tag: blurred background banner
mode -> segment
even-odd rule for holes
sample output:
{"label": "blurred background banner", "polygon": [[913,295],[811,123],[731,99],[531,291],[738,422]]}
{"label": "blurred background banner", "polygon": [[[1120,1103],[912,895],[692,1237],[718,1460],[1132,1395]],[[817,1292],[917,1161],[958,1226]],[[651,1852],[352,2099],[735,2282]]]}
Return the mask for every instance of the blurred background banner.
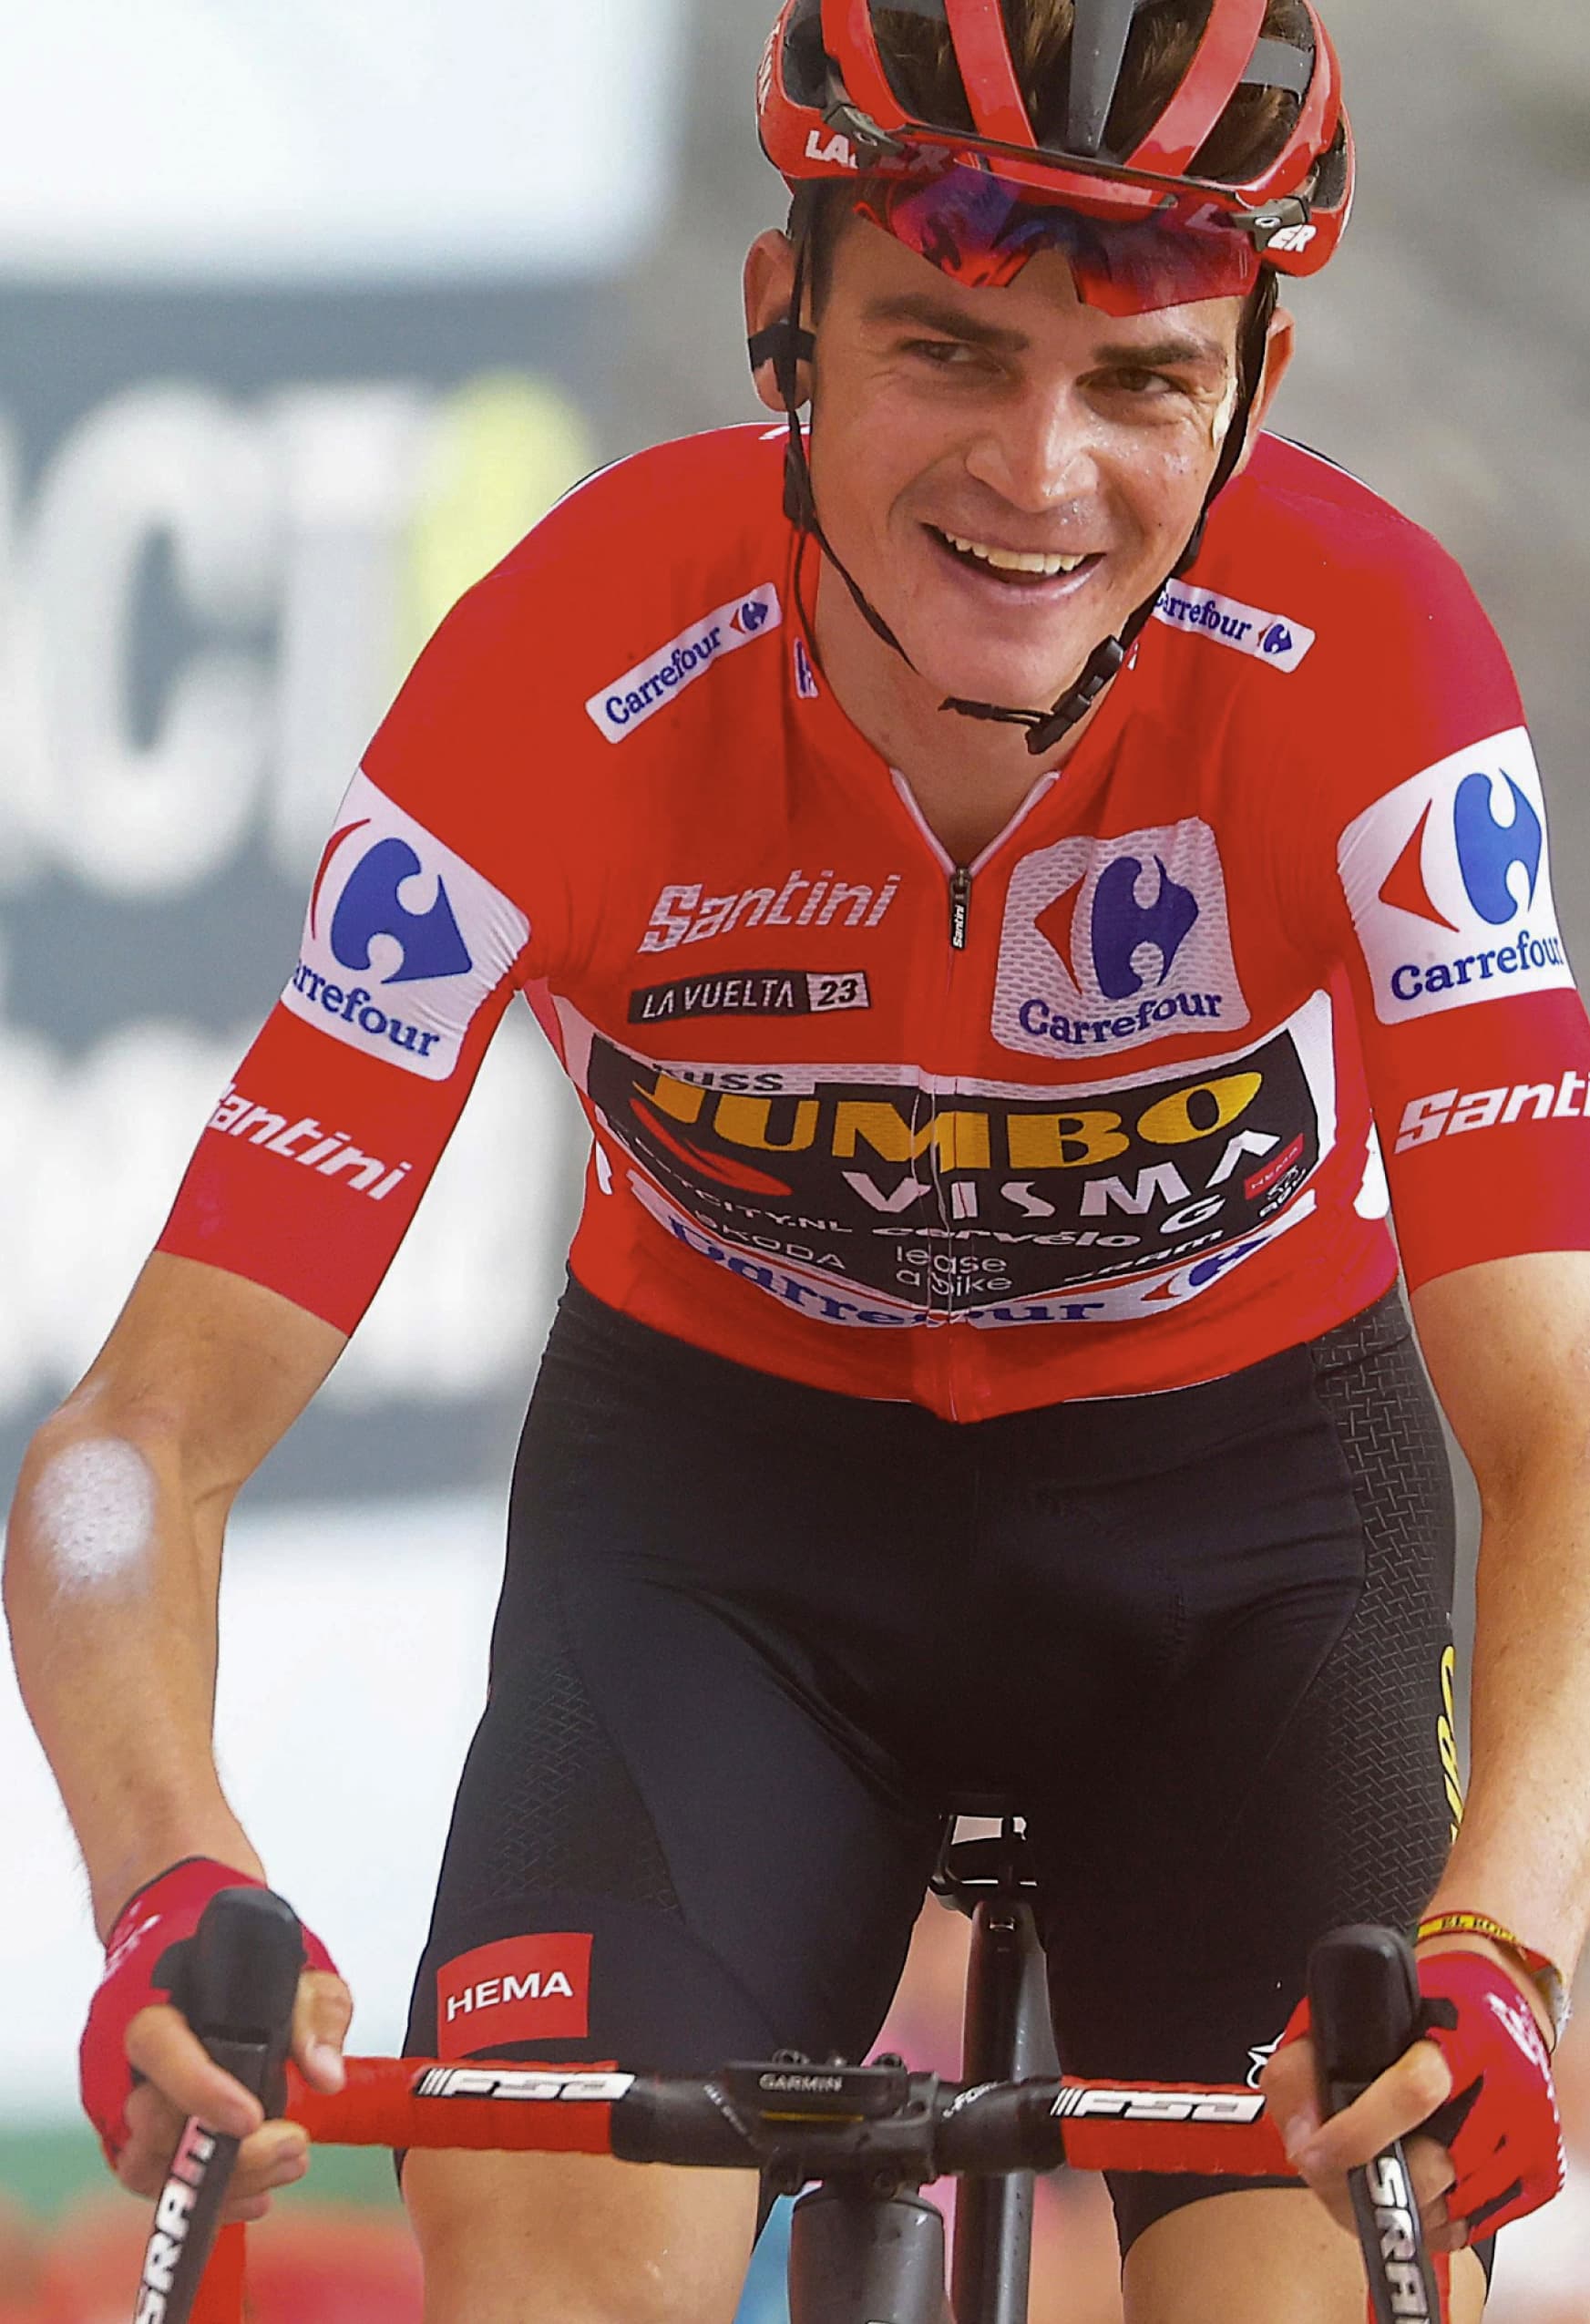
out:
{"label": "blurred background banner", "polygon": [[[574,10],[478,0],[288,0],[222,9],[202,0],[67,0],[15,26],[0,109],[0,1072],[6,1092],[0,1188],[0,1425],[7,1453],[92,1353],[161,1217],[183,1154],[280,982],[330,815],[398,682],[446,608],[600,456],[623,344],[621,272],[651,247],[678,170],[680,8],[633,0]],[[567,1160],[545,1126],[544,1067],[526,1023],[510,1030],[419,1234],[327,1403],[294,1441],[261,1492],[389,1493],[446,1483],[481,1465],[467,1427],[415,1424],[416,1410],[456,1419],[518,1384],[552,1279],[542,1251]]]}
{"label": "blurred background banner", "polygon": [[[160,1224],[195,1136],[291,966],[307,883],[340,794],[412,657],[446,610],[582,472],[647,442],[754,416],[738,318],[744,247],[784,206],[754,139],[751,89],[771,0],[58,0],[9,15],[0,104],[0,1472],[96,1351]],[[325,1932],[360,1994],[357,2046],[396,2043],[458,1760],[480,1695],[508,1463],[571,1225],[584,1135],[527,1012],[511,1011],[409,1241],[331,1385],[250,1487],[234,1525],[223,1626],[221,1742],[229,1783],[280,1884]],[[1439,534],[1473,578],[1520,670],[1552,801],[1561,918],[1581,967],[1590,959],[1590,719],[1582,674],[1590,577],[1590,13],[1580,1],[1327,0],[1363,152],[1363,196],[1339,264],[1298,293],[1302,350],[1276,424],[1336,458]],[[0,2175],[46,2203],[98,2166],[73,2116],[73,2051],[97,1959],[59,1807],[8,1679],[0,1689],[0,1781],[18,1911],[0,1918]],[[1590,2237],[1568,2204],[1535,2234],[1533,2288],[1492,2311],[1537,2324],[1590,2319]],[[945,1930],[933,1929],[901,2040],[953,2069]],[[1072,2284],[1042,2272],[1040,2324],[1092,2324],[1116,2312],[1095,2223]],[[0,2306],[17,2266],[0,2216]],[[369,2313],[410,2314],[389,2286]]]}

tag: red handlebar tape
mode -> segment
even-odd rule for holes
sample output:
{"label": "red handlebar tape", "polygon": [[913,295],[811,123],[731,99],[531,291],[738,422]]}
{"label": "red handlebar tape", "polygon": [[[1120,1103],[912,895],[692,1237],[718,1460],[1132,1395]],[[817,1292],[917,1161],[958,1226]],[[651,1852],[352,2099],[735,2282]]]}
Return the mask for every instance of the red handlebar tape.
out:
{"label": "red handlebar tape", "polygon": [[[452,2065],[426,2060],[348,2057],[344,2091],[333,2096],[312,2091],[290,2064],[286,2117],[306,2127],[312,2139],[342,2145],[610,2154],[611,2102],[633,2078],[581,2068],[528,2066],[521,2063]],[[594,2093],[602,2082],[613,2085],[607,2099]]]}
{"label": "red handlebar tape", "polygon": [[1258,2093],[1244,2087],[1095,2083],[1064,2076],[1056,2112],[1061,2118],[1065,2163],[1073,2169],[1246,2177],[1297,2177],[1274,2122],[1264,2113]]}
{"label": "red handlebar tape", "polygon": [[[632,2076],[600,2069],[485,2062],[454,2066],[422,2059],[348,2058],[346,2089],[333,2097],[314,2093],[290,2066],[287,2115],[324,2143],[395,2147],[610,2154],[612,2105],[631,2084]],[[1277,2132],[1254,2091],[1223,2086],[1111,2085],[1066,2080],[1058,2103],[1067,2163],[1073,2168],[1221,2175],[1294,2177]]]}

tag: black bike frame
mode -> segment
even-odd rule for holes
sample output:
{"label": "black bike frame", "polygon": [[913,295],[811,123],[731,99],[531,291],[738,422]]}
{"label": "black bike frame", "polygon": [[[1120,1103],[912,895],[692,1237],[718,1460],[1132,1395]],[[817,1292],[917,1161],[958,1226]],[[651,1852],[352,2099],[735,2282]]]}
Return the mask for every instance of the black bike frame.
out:
{"label": "black bike frame", "polygon": [[[1035,2179],[1031,2173],[962,2179],[957,2197],[950,2300],[946,2304],[943,2216],[915,2189],[883,2181],[826,2180],[800,2197],[793,2218],[789,2266],[790,2324],[1027,2324]],[[933,1881],[933,1891],[972,1920],[963,2031],[962,2081],[1003,2082],[1056,2072],[1044,1967],[1031,1902],[1035,1884],[1023,1873],[1022,1838],[1014,1816],[1005,1811],[998,1836],[956,1842],[951,1821]]]}

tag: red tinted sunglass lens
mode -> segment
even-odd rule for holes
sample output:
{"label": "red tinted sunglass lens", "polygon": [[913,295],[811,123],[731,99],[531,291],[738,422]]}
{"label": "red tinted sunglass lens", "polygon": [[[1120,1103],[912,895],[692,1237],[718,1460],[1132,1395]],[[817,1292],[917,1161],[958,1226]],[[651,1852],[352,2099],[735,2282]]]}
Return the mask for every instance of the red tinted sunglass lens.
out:
{"label": "red tinted sunglass lens", "polygon": [[1118,222],[1029,201],[989,172],[955,167],[930,180],[904,180],[856,201],[857,211],[968,288],[1007,285],[1038,251],[1054,249],[1067,259],[1081,299],[1116,318],[1250,292],[1259,278],[1258,254],[1241,233],[1218,221]]}
{"label": "red tinted sunglass lens", "polygon": [[1006,285],[1038,249],[1051,245],[1051,238],[1027,222],[1037,214],[989,173],[957,169],[928,180],[902,180],[887,186],[878,200],[857,199],[856,209],[950,277],[971,288]]}
{"label": "red tinted sunglass lens", "polygon": [[1067,252],[1079,296],[1087,303],[1118,319],[1228,296],[1246,296],[1257,284],[1259,273],[1258,254],[1235,233],[1213,234],[1151,229],[1106,228],[1103,247],[1096,252],[1075,250]]}

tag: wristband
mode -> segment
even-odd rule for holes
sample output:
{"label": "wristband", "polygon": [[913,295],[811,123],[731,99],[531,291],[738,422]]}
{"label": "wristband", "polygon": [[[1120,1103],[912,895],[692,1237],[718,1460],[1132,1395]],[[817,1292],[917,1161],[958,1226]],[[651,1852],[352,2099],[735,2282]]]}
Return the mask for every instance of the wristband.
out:
{"label": "wristband", "polygon": [[1552,2023],[1554,2050],[1560,2041],[1572,2011],[1567,1979],[1550,1957],[1532,1947],[1502,1924],[1488,1916],[1466,1910],[1453,1910],[1426,1917],[1418,1926],[1414,1940],[1417,1945],[1439,1937],[1480,1936],[1513,1958],[1531,1979],[1544,2003]]}

